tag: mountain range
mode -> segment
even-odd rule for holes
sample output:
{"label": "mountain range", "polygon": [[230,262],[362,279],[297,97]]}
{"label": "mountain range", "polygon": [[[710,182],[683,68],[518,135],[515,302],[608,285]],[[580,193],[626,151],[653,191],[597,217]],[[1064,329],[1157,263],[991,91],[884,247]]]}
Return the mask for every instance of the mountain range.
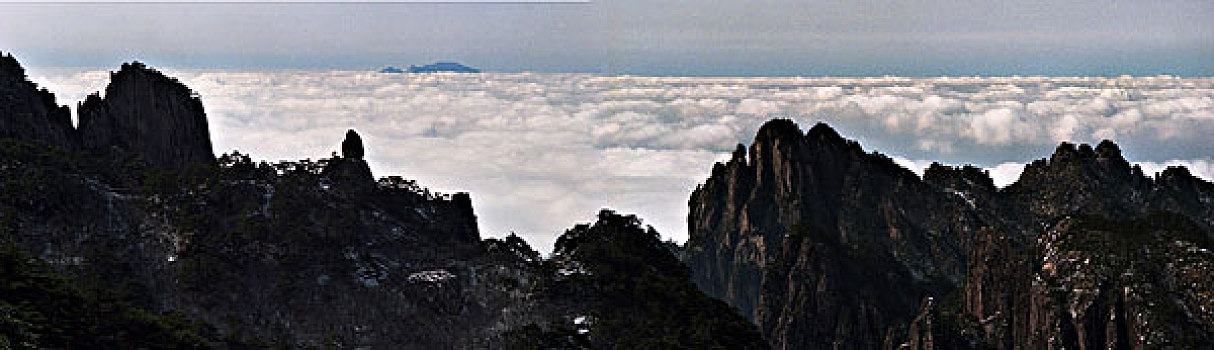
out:
{"label": "mountain range", "polygon": [[324,348],[493,349],[726,348],[730,349],[905,348],[1210,348],[1214,342],[1214,286],[1210,241],[1214,234],[1214,185],[1177,166],[1150,177],[1125,160],[1117,144],[1060,145],[1050,157],[1029,164],[1017,182],[999,189],[980,168],[934,164],[919,176],[820,123],[804,132],[789,119],[764,123],[750,146],[741,145],[689,196],[689,240],[683,245],[665,241],[639,218],[603,209],[593,223],[576,224],[561,234],[551,255],[543,256],[517,236],[481,239],[470,193],[439,194],[398,175],[375,179],[364,157],[375,150],[352,129],[332,157],[270,164],[235,151],[214,156],[202,98],[180,82],[136,61],[119,67],[103,95],[90,95],[78,105],[79,124],[72,125],[69,109],[30,81],[14,57],[1,56],[0,65],[0,285],[0,348]]}

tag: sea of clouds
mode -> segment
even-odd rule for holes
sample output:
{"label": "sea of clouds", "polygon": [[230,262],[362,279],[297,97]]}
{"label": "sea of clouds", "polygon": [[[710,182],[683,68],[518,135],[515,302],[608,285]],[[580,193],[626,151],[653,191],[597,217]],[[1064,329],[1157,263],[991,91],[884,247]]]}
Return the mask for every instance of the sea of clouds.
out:
{"label": "sea of clouds", "polygon": [[[987,168],[1000,186],[1013,182],[1027,161],[1047,157],[1061,141],[1092,143],[1106,138],[1118,141],[1127,156],[1151,175],[1169,165],[1186,165],[1198,176],[1214,180],[1214,79],[1162,77],[1120,78],[686,78],[511,73],[409,75],[354,71],[257,71],[167,70],[203,97],[217,153],[237,150],[268,161],[326,157],[337,150],[348,127],[362,134],[376,176],[400,175],[442,192],[470,191],[484,236],[497,236],[515,231],[541,250],[549,251],[556,237],[573,223],[591,220],[598,209],[606,207],[637,214],[667,237],[680,241],[686,238],[687,200],[692,189],[705,179],[714,162],[724,160],[737,143],[749,143],[760,124],[773,117],[792,118],[805,129],[817,122],[827,122],[868,149],[885,153],[918,173],[935,159],[950,164],[972,163]],[[105,90],[108,71],[31,69],[31,79],[57,93],[60,103],[73,105],[89,93]]]}

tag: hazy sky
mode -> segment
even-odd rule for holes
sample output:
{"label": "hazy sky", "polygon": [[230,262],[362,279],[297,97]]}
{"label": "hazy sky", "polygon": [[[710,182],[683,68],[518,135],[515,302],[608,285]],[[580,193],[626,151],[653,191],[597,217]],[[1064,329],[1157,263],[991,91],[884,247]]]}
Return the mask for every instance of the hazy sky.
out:
{"label": "hazy sky", "polygon": [[[470,191],[484,236],[498,236],[514,230],[545,251],[562,230],[606,207],[639,215],[669,238],[686,239],[686,201],[691,190],[705,179],[714,161],[726,158],[737,143],[749,143],[759,125],[774,117],[792,118],[806,127],[820,121],[917,171],[934,159],[953,164],[972,163],[987,168],[1001,185],[1014,181],[1025,163],[1048,155],[1059,142],[1116,141],[1151,174],[1167,165],[1184,164],[1203,177],[1214,180],[1214,79],[1023,80],[983,79],[961,84],[955,79],[925,79],[894,86],[833,80],[606,77],[601,75],[786,76],[1155,75],[1214,76],[1214,1],[642,1],[626,0],[552,4],[0,4],[0,51],[14,53],[37,82],[57,93],[61,104],[74,105],[87,94],[105,89],[109,70],[136,58],[179,78],[203,97],[217,153],[238,149],[267,160],[323,157],[336,149],[347,128],[357,128],[368,143],[368,158],[378,176],[401,175],[441,191]],[[370,69],[426,63],[450,59],[498,73],[479,75],[378,74]],[[553,74],[510,74],[521,70]]]}
{"label": "hazy sky", "polygon": [[453,60],[494,71],[589,72],[611,74],[675,75],[1116,75],[1120,74],[1214,76],[1214,1],[928,1],[722,1],[718,0],[664,1],[617,0],[582,3],[544,4],[0,4],[0,50],[14,52],[29,66],[111,67],[136,58],[164,68],[328,68],[359,69]]}

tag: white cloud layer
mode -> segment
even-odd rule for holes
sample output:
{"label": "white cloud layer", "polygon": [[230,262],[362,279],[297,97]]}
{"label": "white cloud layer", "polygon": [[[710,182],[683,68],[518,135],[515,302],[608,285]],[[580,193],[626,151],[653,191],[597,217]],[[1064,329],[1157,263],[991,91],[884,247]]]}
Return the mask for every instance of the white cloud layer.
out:
{"label": "white cloud layer", "polygon": [[[1027,161],[1048,156],[1059,141],[1095,143],[1103,138],[1113,139],[1149,174],[1171,164],[1184,164],[1200,177],[1214,178],[1214,141],[1214,79],[1148,78],[687,78],[609,77],[580,74],[395,75],[353,71],[260,71],[168,70],[202,96],[217,152],[235,149],[269,160],[325,157],[337,149],[346,128],[358,129],[367,143],[369,159],[377,176],[403,175],[440,191],[470,191],[486,237],[515,231],[541,249],[549,249],[557,235],[575,222],[590,220],[600,207],[638,214],[667,237],[682,241],[686,236],[686,202],[691,189],[706,177],[714,161],[723,160],[738,142],[749,143],[760,123],[774,117],[793,118],[805,128],[824,120],[843,133],[919,172],[933,159],[952,164],[971,163],[988,168],[999,186],[1013,182]],[[62,104],[74,104],[87,94],[104,88],[109,75],[105,71],[31,70],[32,79],[57,93]]]}

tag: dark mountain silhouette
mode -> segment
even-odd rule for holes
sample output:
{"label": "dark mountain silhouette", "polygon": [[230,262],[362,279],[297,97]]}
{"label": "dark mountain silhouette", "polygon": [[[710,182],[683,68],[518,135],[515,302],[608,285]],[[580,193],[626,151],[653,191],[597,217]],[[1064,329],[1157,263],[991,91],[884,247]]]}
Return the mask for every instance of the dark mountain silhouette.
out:
{"label": "dark mountain silhouette", "polygon": [[214,158],[201,99],[177,81],[138,63],[124,64],[105,91],[80,103],[81,128],[72,128],[68,110],[28,80],[14,58],[2,56],[0,70],[0,348],[265,348],[352,347],[420,349],[816,348],[1211,348],[1214,319],[1211,242],[1214,237],[1214,185],[1176,166],[1150,178],[1125,160],[1116,144],[1060,145],[1051,157],[1028,164],[1019,181],[1000,190],[980,168],[931,165],[921,178],[820,123],[803,133],[793,121],[774,119],[761,127],[751,147],[739,145],[729,161],[717,165],[689,199],[689,240],[683,247],[662,240],[638,218],[604,209],[593,223],[575,225],[559,237],[552,257],[543,257],[520,238],[481,239],[469,193],[438,194],[398,175],[376,179],[364,158],[375,149],[355,130],[347,130],[338,157],[269,164],[234,151]]}
{"label": "dark mountain silhouette", "polygon": [[179,170],[191,165],[214,166],[215,160],[211,146],[207,123],[201,102],[193,92],[176,80],[136,62],[123,65],[119,71],[111,73],[111,82],[107,88],[105,99],[98,94],[89,95],[79,106],[80,129],[72,128],[69,108],[56,104],[54,95],[44,89],[40,90],[26,79],[23,69],[12,56],[6,55],[0,58],[0,92],[6,98],[0,106],[0,137],[38,142],[64,151],[73,152],[82,149],[91,153],[121,152],[141,159],[158,168]]}
{"label": "dark mountain silhouette", "polygon": [[774,120],[762,126],[749,150],[741,145],[728,162],[716,164],[709,179],[695,190],[690,201],[690,237],[685,249],[695,282],[707,293],[729,302],[758,324],[773,348],[896,348],[904,344],[912,347],[1085,348],[1100,347],[1211,346],[1214,304],[1202,295],[1211,295],[1209,239],[1214,236],[1214,185],[1189,175],[1183,168],[1172,168],[1153,179],[1129,164],[1112,141],[1097,146],[1062,144],[1050,159],[1031,163],[1016,183],[998,190],[986,173],[975,168],[932,165],[921,179],[879,153],[867,153],[822,123],[803,133],[789,120]]}
{"label": "dark mountain silhouette", "polygon": [[55,104],[55,95],[45,89],[40,89],[26,78],[24,70],[13,56],[6,54],[0,56],[0,93],[5,98],[0,106],[0,115],[6,116],[0,119],[0,138],[18,138],[38,141],[50,146],[66,149],[76,149],[79,145],[79,138],[71,123],[71,115],[68,107]]}
{"label": "dark mountain silhouette", "polygon": [[82,144],[85,149],[93,151],[107,151],[111,148],[136,154],[154,166],[170,169],[181,169],[190,165],[213,166],[215,162],[205,114],[201,101],[191,90],[176,80],[168,77],[137,62],[122,65],[119,71],[111,73],[111,81],[106,90],[104,99],[96,94],[87,97],[78,107]]}
{"label": "dark mountain silhouette", "polygon": [[[437,194],[401,177],[374,178],[364,157],[367,150],[359,133],[348,130],[339,157],[268,164],[235,151],[213,158],[201,100],[177,81],[138,63],[125,64],[112,78],[104,99],[94,94],[80,105],[81,131],[77,133],[49,92],[38,91],[11,57],[6,56],[0,78],[0,261],[0,348],[174,348],[355,347],[417,349],[537,347],[548,344],[606,348],[628,345],[672,347],[766,347],[756,328],[725,305],[699,292],[687,277],[687,271],[652,231],[641,230],[639,220],[605,211],[592,229],[573,228],[562,242],[584,242],[580,248],[544,260],[517,236],[481,240],[470,194]],[[652,279],[610,273],[617,266],[644,269]],[[614,312],[617,300],[626,300],[636,315]],[[598,235],[628,239],[597,241]],[[637,262],[631,252],[647,258]],[[632,334],[642,326],[649,332]]]}

